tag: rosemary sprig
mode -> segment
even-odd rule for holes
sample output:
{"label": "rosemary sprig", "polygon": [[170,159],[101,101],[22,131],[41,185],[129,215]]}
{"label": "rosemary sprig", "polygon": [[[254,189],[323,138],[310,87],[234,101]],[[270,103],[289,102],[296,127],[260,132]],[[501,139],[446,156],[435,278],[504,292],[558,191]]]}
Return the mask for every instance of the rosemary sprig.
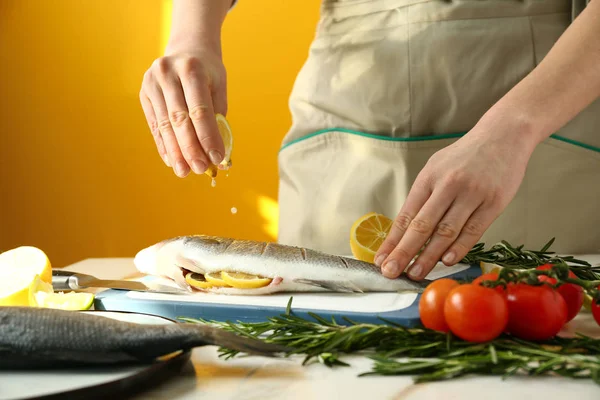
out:
{"label": "rosemary sprig", "polygon": [[559,256],[549,250],[556,238],[553,238],[538,251],[524,249],[523,245],[515,247],[506,241],[502,241],[494,245],[486,251],[484,243],[477,243],[460,262],[470,264],[479,264],[480,262],[493,263],[507,268],[532,269],[545,264],[567,264],[572,271],[576,275],[581,279],[588,280],[600,280],[600,266],[592,266],[586,261],[577,259],[572,256]]}
{"label": "rosemary sprig", "polygon": [[[579,278],[573,278],[569,276],[569,272],[572,271],[572,267],[561,261],[557,264],[553,264],[551,268],[546,270],[524,269],[503,268],[499,273],[497,281],[485,281],[481,284],[488,287],[505,286],[509,283],[525,283],[532,286],[543,285],[547,285],[556,288],[566,283],[570,283],[580,286],[589,296],[600,304],[600,291],[596,288],[600,287],[600,279],[594,280],[587,280]],[[546,282],[540,281],[538,277],[544,275],[556,279],[556,283],[552,285]]]}
{"label": "rosemary sprig", "polygon": [[[454,336],[423,328],[405,328],[383,319],[382,325],[359,323],[343,317],[345,324],[339,324],[334,318],[330,321],[311,313],[312,320],[301,318],[291,312],[291,297],[285,314],[257,323],[207,321],[203,319],[181,318],[184,322],[209,324],[242,335],[281,345],[288,349],[286,356],[305,355],[303,366],[314,360],[331,367],[349,365],[340,358],[345,354],[363,354],[375,361],[372,370],[358,375],[412,375],[416,382],[439,381],[472,374],[501,376],[505,378],[516,374],[533,375],[558,375],[573,378],[593,379],[600,386],[600,340],[581,335],[574,338],[563,338],[557,337],[542,343],[525,341],[508,335],[504,335],[488,343],[481,344],[466,342]],[[231,349],[219,348],[220,357],[227,359],[235,357],[239,353]]]}

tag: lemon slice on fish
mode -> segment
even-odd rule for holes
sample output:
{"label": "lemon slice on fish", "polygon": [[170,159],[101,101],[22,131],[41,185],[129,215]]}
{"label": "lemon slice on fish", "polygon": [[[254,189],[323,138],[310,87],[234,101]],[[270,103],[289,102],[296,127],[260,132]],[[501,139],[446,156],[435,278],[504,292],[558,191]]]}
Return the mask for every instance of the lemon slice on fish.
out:
{"label": "lemon slice on fish", "polygon": [[204,275],[205,280],[210,283],[213,287],[229,287],[229,285],[222,279],[222,275],[221,272],[213,272]]}
{"label": "lemon slice on fish", "polygon": [[257,276],[238,272],[230,272],[222,271],[221,274],[222,280],[232,287],[236,288],[245,289],[251,289],[264,287],[270,284],[273,279],[267,278],[261,278]]}
{"label": "lemon slice on fish", "polygon": [[[226,118],[221,114],[216,113],[216,120],[220,135],[223,141],[225,152],[222,162],[220,164],[228,168],[231,166],[231,157],[233,146],[233,136],[231,128]],[[205,173],[212,178],[216,178],[218,169],[217,166],[211,164]]]}
{"label": "lemon slice on fish", "polygon": [[212,283],[207,281],[203,275],[197,273],[191,272],[187,274],[186,273],[185,279],[188,284],[193,287],[201,289],[212,288],[210,287],[216,286]]}
{"label": "lemon slice on fish", "polygon": [[91,293],[79,292],[71,292],[65,293],[61,292],[55,293],[51,284],[45,282],[38,276],[36,276],[29,289],[29,305],[33,307],[52,308],[66,310],[88,310],[92,307],[95,296]]}
{"label": "lemon slice on fish", "polygon": [[359,260],[373,263],[375,255],[377,251],[385,239],[391,228],[393,221],[382,214],[374,213],[368,213],[355,221],[351,229],[350,236],[350,245],[353,256]]}

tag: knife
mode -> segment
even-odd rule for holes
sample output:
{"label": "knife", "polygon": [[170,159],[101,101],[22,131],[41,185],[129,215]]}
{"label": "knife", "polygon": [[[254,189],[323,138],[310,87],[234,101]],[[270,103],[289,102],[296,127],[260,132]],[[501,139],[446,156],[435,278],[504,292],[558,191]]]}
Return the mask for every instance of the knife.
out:
{"label": "knife", "polygon": [[189,292],[184,289],[177,288],[152,282],[145,284],[137,281],[115,280],[105,280],[99,279],[91,275],[75,272],[59,270],[53,270],[52,275],[52,283],[54,291],[71,290],[81,290],[89,287],[98,288],[108,288],[112,289],[125,290],[149,292],[172,294],[184,294]]}

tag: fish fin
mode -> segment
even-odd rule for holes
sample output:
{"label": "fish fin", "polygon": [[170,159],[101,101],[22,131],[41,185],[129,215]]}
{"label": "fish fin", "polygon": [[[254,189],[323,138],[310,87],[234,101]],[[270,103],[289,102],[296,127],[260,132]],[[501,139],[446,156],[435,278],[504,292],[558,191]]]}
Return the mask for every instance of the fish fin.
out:
{"label": "fish fin", "polygon": [[357,286],[349,281],[332,281],[322,280],[300,279],[294,279],[294,282],[304,284],[310,285],[322,288],[328,290],[336,292],[353,293],[365,293]]}
{"label": "fish fin", "polygon": [[177,286],[184,290],[188,292],[193,292],[192,288],[187,282],[185,278],[186,271],[180,267],[173,265],[166,274],[162,275],[168,278],[175,282]]}
{"label": "fish fin", "polygon": [[198,273],[202,273],[204,272],[197,263],[193,260],[182,256],[183,255],[177,254],[175,257],[175,264],[179,267],[189,271]]}
{"label": "fish fin", "polygon": [[290,350],[284,346],[271,343],[267,343],[257,338],[245,337],[225,330],[221,328],[201,324],[185,323],[186,326],[195,331],[195,340],[193,340],[192,346],[197,345],[213,345],[218,346],[232,350],[236,350],[244,353],[262,356],[273,357]]}
{"label": "fish fin", "polygon": [[[405,293],[415,293],[420,294],[424,292],[428,285],[432,283],[434,281],[426,279],[424,279],[420,281],[410,281],[412,286],[412,288],[408,288],[397,290],[396,293],[404,294]],[[408,278],[404,278],[407,279],[408,281]]]}

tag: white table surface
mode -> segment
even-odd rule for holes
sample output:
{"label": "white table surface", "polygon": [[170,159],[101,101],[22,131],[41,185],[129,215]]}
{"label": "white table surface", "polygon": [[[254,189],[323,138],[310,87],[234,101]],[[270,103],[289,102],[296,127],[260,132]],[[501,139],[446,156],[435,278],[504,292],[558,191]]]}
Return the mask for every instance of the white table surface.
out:
{"label": "white table surface", "polygon": [[[216,347],[195,348],[192,355],[192,360],[180,376],[157,388],[152,389],[136,397],[142,399],[194,399],[198,398],[243,400],[248,399],[375,399],[446,400],[461,399],[470,400],[541,399],[545,400],[573,398],[578,400],[591,399],[600,400],[600,387],[587,380],[579,381],[556,377],[532,378],[512,378],[504,381],[499,377],[476,377],[414,385],[410,377],[395,376],[391,377],[356,377],[362,372],[370,370],[371,361],[362,357],[345,357],[352,367],[339,367],[332,369],[318,364],[302,367],[299,359],[277,360],[259,357],[242,358],[225,361],[218,358]],[[131,258],[106,258],[102,259],[85,259],[64,269],[95,275],[99,278],[133,278],[138,276]],[[589,313],[582,313],[565,327],[566,331],[577,332],[600,337],[600,330]],[[600,255],[585,257],[592,263],[600,262]]]}

